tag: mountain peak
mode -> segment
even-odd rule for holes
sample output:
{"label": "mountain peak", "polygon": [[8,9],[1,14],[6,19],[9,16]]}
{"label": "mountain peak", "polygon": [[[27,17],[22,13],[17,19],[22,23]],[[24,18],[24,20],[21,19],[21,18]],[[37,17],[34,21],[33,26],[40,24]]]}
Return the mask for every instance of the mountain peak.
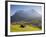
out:
{"label": "mountain peak", "polygon": [[11,17],[11,21],[19,21],[27,19],[28,20],[36,19],[39,18],[37,19],[41,18],[41,16],[38,12],[33,9],[29,11],[26,11],[22,10],[16,11],[16,13],[12,16]]}

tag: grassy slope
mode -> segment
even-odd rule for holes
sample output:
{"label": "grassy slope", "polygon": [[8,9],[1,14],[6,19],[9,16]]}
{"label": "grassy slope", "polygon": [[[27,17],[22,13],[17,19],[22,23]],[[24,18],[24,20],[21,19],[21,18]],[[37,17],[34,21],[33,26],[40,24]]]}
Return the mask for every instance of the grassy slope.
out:
{"label": "grassy slope", "polygon": [[30,31],[34,31],[41,30],[41,29],[35,26],[32,26],[32,24],[28,25],[27,24],[25,28],[21,28],[20,25],[11,25],[10,27],[10,31],[13,32],[19,32]]}

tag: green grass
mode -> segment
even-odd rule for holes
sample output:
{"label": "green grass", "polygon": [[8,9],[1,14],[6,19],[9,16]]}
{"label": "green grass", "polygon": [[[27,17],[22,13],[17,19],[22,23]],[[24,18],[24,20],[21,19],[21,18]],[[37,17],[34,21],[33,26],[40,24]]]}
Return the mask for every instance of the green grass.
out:
{"label": "green grass", "polygon": [[30,31],[35,31],[42,30],[38,27],[34,26],[32,26],[32,24],[28,25],[25,25],[27,26],[23,28],[19,27],[22,25],[11,25],[10,27],[10,31],[13,32],[19,32]]}

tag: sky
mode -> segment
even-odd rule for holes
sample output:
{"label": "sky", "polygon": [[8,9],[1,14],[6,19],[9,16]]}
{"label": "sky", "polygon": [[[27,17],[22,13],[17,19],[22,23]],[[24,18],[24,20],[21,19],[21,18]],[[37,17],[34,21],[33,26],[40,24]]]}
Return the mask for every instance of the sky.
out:
{"label": "sky", "polygon": [[26,11],[31,11],[29,10],[33,9],[39,13],[41,16],[42,14],[42,10],[41,6],[37,6],[29,5],[10,5],[10,16],[14,15],[17,11],[21,10]]}

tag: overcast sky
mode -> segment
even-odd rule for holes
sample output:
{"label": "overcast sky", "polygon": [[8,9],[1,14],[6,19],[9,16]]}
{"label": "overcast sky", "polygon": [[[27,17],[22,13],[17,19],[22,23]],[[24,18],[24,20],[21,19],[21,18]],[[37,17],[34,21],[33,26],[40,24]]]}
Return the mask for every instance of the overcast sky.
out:
{"label": "overcast sky", "polygon": [[42,14],[42,10],[41,6],[37,6],[27,5],[10,5],[10,14],[11,16],[15,14],[15,13],[20,10],[27,11],[31,11],[29,10],[33,9],[39,13],[40,14]]}

